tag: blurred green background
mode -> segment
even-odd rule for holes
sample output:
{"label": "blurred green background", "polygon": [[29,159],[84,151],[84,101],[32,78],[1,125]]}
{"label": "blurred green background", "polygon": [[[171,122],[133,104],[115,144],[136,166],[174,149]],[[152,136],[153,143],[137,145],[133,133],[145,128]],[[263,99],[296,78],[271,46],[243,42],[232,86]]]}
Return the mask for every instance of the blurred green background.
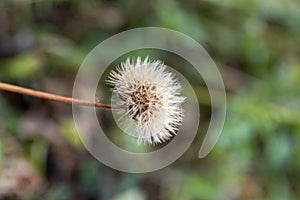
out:
{"label": "blurred green background", "polygon": [[188,35],[201,43],[215,61],[222,73],[227,91],[228,105],[226,123],[220,139],[211,153],[205,159],[198,159],[197,155],[210,118],[210,102],[205,84],[199,82],[188,67],[183,67],[198,95],[202,118],[198,135],[193,144],[183,156],[169,167],[155,172],[144,174],[131,174],[119,172],[103,165],[97,161],[87,152],[78,139],[73,120],[71,106],[6,92],[0,92],[0,199],[92,200],[97,199],[123,200],[128,199],[142,200],[171,199],[223,199],[270,199],[275,200],[300,199],[300,11],[300,4],[298,0],[251,0],[247,1],[229,0],[156,0],[150,1],[128,0],[34,0],[0,0],[0,80],[2,81],[64,95],[71,96],[73,84],[78,68],[85,57],[98,43],[119,32],[133,28],[147,26],[158,26],[177,30]]}

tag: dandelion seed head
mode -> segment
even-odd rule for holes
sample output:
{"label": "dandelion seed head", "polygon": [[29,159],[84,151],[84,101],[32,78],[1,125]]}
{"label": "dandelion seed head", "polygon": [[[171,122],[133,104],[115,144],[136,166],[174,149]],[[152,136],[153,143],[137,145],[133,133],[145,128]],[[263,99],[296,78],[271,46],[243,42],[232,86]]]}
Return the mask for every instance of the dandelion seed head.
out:
{"label": "dandelion seed head", "polygon": [[175,74],[166,71],[166,66],[159,60],[151,62],[148,60],[148,56],[144,61],[139,57],[134,61],[129,58],[113,71],[110,72],[107,82],[114,87],[112,92],[119,98],[119,102],[125,109],[125,116],[134,122],[135,126],[132,135],[136,136],[139,142],[154,144],[164,142],[168,140],[177,133],[183,119],[183,113],[182,104],[185,99],[180,93],[181,86],[176,79]]}

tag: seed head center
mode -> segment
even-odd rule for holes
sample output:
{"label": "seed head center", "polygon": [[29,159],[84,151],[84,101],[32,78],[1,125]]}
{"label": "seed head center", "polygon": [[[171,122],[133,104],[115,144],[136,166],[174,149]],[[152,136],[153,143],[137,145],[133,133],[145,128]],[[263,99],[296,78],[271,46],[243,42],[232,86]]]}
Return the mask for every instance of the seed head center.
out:
{"label": "seed head center", "polygon": [[162,105],[161,99],[162,99],[157,90],[157,85],[145,84],[137,87],[136,88],[134,92],[132,92],[131,97],[131,101],[129,107],[129,111],[128,113],[130,118],[135,119],[142,115],[151,115],[153,112],[152,108],[153,108],[158,105]]}

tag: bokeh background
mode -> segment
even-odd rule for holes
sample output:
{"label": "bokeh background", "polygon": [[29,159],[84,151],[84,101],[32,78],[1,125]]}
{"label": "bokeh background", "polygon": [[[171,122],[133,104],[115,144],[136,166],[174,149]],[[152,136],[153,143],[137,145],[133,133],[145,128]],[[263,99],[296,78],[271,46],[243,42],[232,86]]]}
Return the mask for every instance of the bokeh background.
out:
{"label": "bokeh background", "polygon": [[[73,84],[78,68],[85,57],[98,43],[119,32],[133,28],[147,26],[158,26],[177,30],[190,36],[202,44],[217,64],[222,74],[227,91],[228,105],[226,123],[220,139],[211,153],[205,159],[198,159],[197,154],[209,122],[211,105],[205,84],[197,79],[189,68],[183,66],[181,70],[188,76],[197,94],[202,117],[198,135],[193,144],[181,158],[167,168],[147,174],[133,174],[123,173],[106,167],[93,158],[85,149],[78,138],[74,125],[71,106],[7,92],[0,91],[0,199],[90,200],[97,199],[121,200],[126,199],[144,200],[169,199],[225,199],[270,199],[275,200],[300,199],[300,11],[300,3],[296,0],[275,1],[271,0],[251,0],[247,1],[229,0],[156,0],[150,1],[128,0],[31,0],[0,0],[0,81],[11,83],[71,97]],[[170,65],[173,59],[165,55]],[[99,115],[105,118],[105,111],[101,111]],[[104,87],[102,92],[110,89]]]}

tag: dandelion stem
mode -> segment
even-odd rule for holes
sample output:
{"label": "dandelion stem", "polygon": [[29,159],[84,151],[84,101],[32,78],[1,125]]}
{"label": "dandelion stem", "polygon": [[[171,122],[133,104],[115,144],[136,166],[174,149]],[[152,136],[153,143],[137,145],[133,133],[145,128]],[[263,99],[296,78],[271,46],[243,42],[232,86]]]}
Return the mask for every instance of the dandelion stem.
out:
{"label": "dandelion stem", "polygon": [[91,102],[86,100],[76,99],[69,97],[62,96],[54,94],[30,89],[14,85],[6,83],[0,82],[0,90],[3,90],[11,92],[16,93],[27,95],[43,99],[51,100],[61,102],[70,104],[74,104],[86,106],[101,108],[106,109],[119,109],[122,107],[118,106],[115,106],[101,103],[95,102]]}

